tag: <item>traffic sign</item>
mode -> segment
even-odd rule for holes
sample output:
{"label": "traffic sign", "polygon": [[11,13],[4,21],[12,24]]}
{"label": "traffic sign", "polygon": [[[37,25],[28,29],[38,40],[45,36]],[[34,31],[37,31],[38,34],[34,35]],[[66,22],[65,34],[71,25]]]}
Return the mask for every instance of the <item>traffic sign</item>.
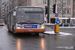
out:
{"label": "traffic sign", "polygon": [[55,13],[56,17],[57,17],[60,15],[56,14]]}
{"label": "traffic sign", "polygon": [[61,23],[60,22],[60,20],[58,19],[54,22],[57,24]]}

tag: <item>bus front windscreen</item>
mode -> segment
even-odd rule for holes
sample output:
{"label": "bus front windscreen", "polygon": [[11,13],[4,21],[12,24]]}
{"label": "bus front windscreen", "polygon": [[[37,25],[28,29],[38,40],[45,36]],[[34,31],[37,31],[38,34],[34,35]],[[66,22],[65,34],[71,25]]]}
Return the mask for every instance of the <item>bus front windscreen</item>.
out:
{"label": "bus front windscreen", "polygon": [[19,23],[23,24],[27,23],[28,24],[40,24],[44,23],[44,19],[43,12],[38,12],[30,11],[24,12],[26,11],[18,11],[17,16],[17,23],[21,24]]}

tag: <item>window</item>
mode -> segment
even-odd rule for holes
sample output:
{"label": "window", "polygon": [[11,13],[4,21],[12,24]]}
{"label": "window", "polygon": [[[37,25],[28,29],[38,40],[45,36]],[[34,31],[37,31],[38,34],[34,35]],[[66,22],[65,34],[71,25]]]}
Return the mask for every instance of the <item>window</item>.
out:
{"label": "window", "polygon": [[45,8],[43,8],[44,14],[45,12]]}
{"label": "window", "polygon": [[63,0],[63,4],[66,4],[66,0]]}
{"label": "window", "polygon": [[61,14],[61,8],[58,8],[58,13]]}
{"label": "window", "polygon": [[7,7],[7,13],[8,11],[8,5]]}
{"label": "window", "polygon": [[42,0],[38,0],[38,4],[41,4],[42,2]]}
{"label": "window", "polygon": [[65,23],[65,19],[63,19],[62,22]]}
{"label": "window", "polygon": [[67,14],[71,14],[71,8],[68,8],[67,10]]}
{"label": "window", "polygon": [[13,24],[13,12],[11,12],[11,24]]}
{"label": "window", "polygon": [[55,0],[53,0],[53,4],[55,4]]}
{"label": "window", "polygon": [[51,4],[51,0],[49,0],[50,5]]}
{"label": "window", "polygon": [[52,13],[52,8],[48,9],[50,10],[50,13]]}
{"label": "window", "polygon": [[50,13],[53,14],[53,8],[50,8]]}
{"label": "window", "polygon": [[66,14],[66,8],[63,8],[63,12],[61,13]]}
{"label": "window", "polygon": [[74,12],[75,14],[75,9]]}
{"label": "window", "polygon": [[67,0],[67,4],[70,5],[71,4],[71,0]]}
{"label": "window", "polygon": [[43,4],[46,4],[46,0],[43,0]]}
{"label": "window", "polygon": [[9,25],[10,21],[10,15],[8,13],[8,21],[7,19]]}
{"label": "window", "polygon": [[58,0],[58,4],[61,4],[61,0]]}
{"label": "window", "polygon": [[67,23],[70,23],[70,19],[71,18],[67,19]]}

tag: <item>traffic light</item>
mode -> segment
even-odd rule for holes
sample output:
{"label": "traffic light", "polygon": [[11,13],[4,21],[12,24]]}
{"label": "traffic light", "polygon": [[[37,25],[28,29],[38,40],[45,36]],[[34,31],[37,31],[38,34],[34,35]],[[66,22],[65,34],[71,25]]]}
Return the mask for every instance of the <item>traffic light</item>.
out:
{"label": "traffic light", "polygon": [[53,13],[56,13],[56,4],[54,4],[53,7]]}
{"label": "traffic light", "polygon": [[45,14],[48,14],[48,6],[45,6]]}

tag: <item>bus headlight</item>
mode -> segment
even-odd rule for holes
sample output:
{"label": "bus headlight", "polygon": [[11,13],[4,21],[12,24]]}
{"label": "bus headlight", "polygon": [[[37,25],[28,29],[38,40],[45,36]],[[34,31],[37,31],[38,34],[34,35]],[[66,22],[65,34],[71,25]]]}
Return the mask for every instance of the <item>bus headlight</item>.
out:
{"label": "bus headlight", "polygon": [[44,29],[44,25],[40,25],[42,26],[40,27]]}
{"label": "bus headlight", "polygon": [[17,26],[17,29],[20,29],[20,26]]}

